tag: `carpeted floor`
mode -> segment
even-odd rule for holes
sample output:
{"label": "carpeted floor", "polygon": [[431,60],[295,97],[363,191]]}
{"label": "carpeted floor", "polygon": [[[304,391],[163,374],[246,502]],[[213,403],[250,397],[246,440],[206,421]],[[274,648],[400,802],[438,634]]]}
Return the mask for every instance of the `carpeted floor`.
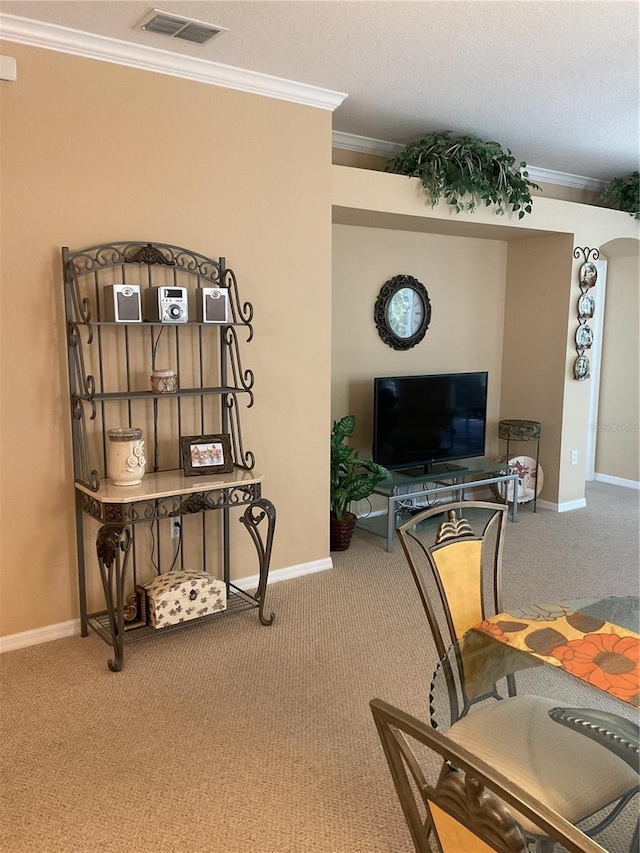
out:
{"label": "carpeted floor", "polygon": [[[426,623],[400,550],[387,555],[382,538],[357,530],[349,551],[333,555],[335,569],[270,586],[267,606],[277,614],[273,627],[261,627],[253,612],[127,647],[125,670],[115,675],[106,668],[108,649],[97,637],[66,639],[5,654],[0,660],[2,684],[0,753],[2,757],[0,850],[4,853],[138,853],[398,853],[412,850],[367,704],[376,695],[426,719],[429,684],[436,660]],[[638,594],[638,492],[600,484],[589,484],[586,509],[560,514],[523,507],[518,524],[508,524],[504,565],[505,605],[563,597]]]}

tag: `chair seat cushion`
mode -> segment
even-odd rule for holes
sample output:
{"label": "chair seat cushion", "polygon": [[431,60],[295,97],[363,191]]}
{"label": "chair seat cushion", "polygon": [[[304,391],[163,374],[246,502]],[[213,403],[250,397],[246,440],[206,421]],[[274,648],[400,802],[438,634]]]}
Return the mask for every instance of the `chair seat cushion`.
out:
{"label": "chair seat cushion", "polygon": [[[473,709],[463,718],[452,725],[446,735],[542,801],[570,822],[575,824],[613,802],[638,785],[638,776],[624,761],[604,747],[581,734],[566,728],[549,717],[548,710],[559,705],[557,701],[535,696],[515,696]],[[540,834],[540,830],[522,815],[514,815],[526,832]]]}

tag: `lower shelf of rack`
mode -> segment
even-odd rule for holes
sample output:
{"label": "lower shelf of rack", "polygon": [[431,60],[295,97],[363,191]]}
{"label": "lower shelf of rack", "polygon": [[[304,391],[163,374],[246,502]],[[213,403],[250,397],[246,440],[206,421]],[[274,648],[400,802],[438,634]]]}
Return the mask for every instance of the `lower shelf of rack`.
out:
{"label": "lower shelf of rack", "polygon": [[[255,609],[259,607],[259,603],[253,596],[230,584],[228,592],[227,603],[227,609],[205,616],[157,629],[148,625],[125,630],[123,637],[124,644],[128,644],[146,639],[163,635],[174,631],[197,627],[206,623],[229,616]],[[88,614],[87,619],[89,627],[109,645],[113,646],[109,617],[106,611]]]}

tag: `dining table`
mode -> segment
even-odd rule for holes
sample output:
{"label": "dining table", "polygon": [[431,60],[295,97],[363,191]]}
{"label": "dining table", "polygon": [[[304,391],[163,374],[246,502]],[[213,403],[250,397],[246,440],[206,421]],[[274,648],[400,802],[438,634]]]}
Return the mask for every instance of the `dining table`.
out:
{"label": "dining table", "polygon": [[[600,598],[579,598],[514,606],[503,612],[485,618],[452,644],[436,667],[430,689],[430,713],[432,726],[445,734],[456,721],[487,703],[512,695],[532,695],[554,700],[554,707],[606,712],[630,722],[632,732],[639,722],[640,638],[639,600],[636,595]],[[637,794],[623,810],[595,839],[608,853],[628,853],[637,844],[638,798]],[[637,753],[628,760],[637,767]]]}

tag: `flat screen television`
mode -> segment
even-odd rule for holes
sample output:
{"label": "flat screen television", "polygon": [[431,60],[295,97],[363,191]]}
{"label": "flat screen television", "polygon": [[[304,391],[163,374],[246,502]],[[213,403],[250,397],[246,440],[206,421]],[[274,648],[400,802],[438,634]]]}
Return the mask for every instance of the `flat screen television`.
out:
{"label": "flat screen television", "polygon": [[409,469],[408,473],[425,473],[447,467],[439,463],[483,456],[485,451],[488,372],[459,373],[409,376],[381,377],[374,379],[373,441],[372,460],[392,470]]}

